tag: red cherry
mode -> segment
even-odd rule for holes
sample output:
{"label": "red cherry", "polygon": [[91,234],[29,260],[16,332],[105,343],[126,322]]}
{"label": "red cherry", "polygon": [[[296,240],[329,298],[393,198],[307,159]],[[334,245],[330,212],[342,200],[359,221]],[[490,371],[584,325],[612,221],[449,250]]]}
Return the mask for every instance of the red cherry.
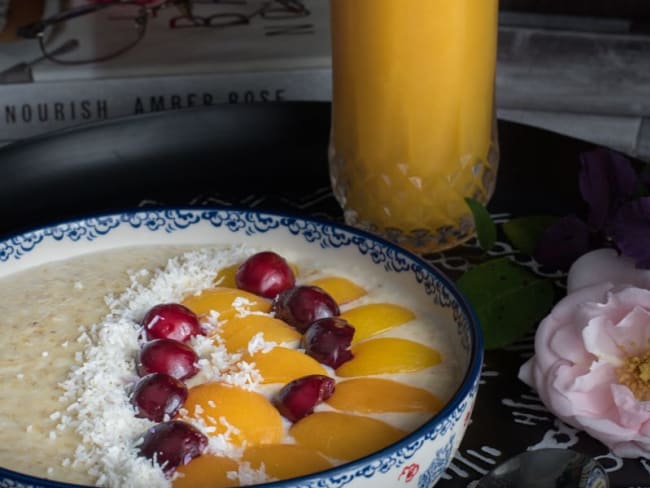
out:
{"label": "red cherry", "polygon": [[235,279],[237,287],[244,290],[266,298],[273,298],[282,291],[286,289],[294,286],[295,282],[294,274],[286,260],[274,252],[269,251],[265,251],[253,255],[241,264],[236,272]]}
{"label": "red cherry", "polygon": [[139,450],[140,455],[156,461],[169,477],[178,466],[187,464],[193,459],[203,453],[207,447],[208,443],[207,437],[194,427],[188,423],[176,420],[156,424],[143,434]]}
{"label": "red cherry", "polygon": [[182,406],[187,398],[188,394],[188,390],[185,384],[181,381],[167,374],[161,373],[153,373],[143,377],[136,383],[131,400],[138,412],[137,417],[146,418],[156,422],[161,422],[166,418],[172,418]]}
{"label": "red cherry", "polygon": [[142,376],[153,373],[164,373],[180,380],[185,380],[195,375],[199,370],[196,364],[198,357],[194,350],[189,346],[181,342],[169,339],[157,339],[144,344],[140,351],[137,362],[137,370],[139,375]]}
{"label": "red cherry", "polygon": [[313,412],[316,405],[328,399],[334,391],[335,385],[335,379],[322,375],[308,375],[292,381],[283,387],[273,399],[273,403],[281,414],[288,419],[293,422],[297,421]]}
{"label": "red cherry", "polygon": [[306,354],[312,357],[318,361],[335,369],[347,361],[353,358],[350,348],[355,329],[346,321],[339,317],[327,317],[313,322],[307,329],[303,335],[302,342]]}
{"label": "red cherry", "polygon": [[286,322],[301,332],[304,332],[311,323],[318,319],[339,315],[340,311],[337,303],[329,294],[319,287],[313,286],[297,286],[284,291],[277,296],[273,303],[272,307],[276,317]]}
{"label": "red cherry", "polygon": [[203,333],[197,316],[188,308],[180,304],[174,303],[166,303],[157,305],[151,308],[145,315],[142,322],[148,340],[165,338],[185,342],[192,337]]}

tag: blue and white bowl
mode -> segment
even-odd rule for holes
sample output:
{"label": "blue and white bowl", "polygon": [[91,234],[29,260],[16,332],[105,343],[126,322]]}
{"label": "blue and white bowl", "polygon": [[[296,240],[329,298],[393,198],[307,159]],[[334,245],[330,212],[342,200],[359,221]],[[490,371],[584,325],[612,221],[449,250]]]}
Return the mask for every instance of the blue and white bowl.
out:
{"label": "blue and white bowl", "polygon": [[[449,279],[421,258],[375,236],[343,225],[301,217],[247,210],[185,208],[181,209],[142,209],[131,212],[99,216],[57,224],[12,237],[0,242],[0,277],[41,264],[82,254],[126,246],[159,244],[184,245],[247,244],[255,248],[291,249],[293,254],[309,256],[324,262],[335,262],[337,267],[362,266],[373,273],[384,274],[387,280],[398,283],[407,293],[421,296],[427,306],[443,309],[462,352],[457,361],[463,369],[462,381],[448,403],[425,424],[398,442],[369,456],[316,474],[290,480],[268,483],[264,487],[354,487],[405,486],[430,487],[441,478],[458,448],[467,427],[476,397],[482,360],[482,341],[478,322],[469,304]],[[37,478],[0,468],[0,487],[24,488],[77,486]]]}

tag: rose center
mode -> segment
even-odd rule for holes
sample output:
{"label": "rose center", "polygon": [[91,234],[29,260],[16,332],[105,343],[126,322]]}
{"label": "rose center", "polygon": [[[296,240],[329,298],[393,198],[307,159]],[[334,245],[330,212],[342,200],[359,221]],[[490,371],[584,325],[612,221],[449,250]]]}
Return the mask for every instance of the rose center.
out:
{"label": "rose center", "polygon": [[622,366],[617,369],[618,378],[620,383],[626,386],[630,389],[637,400],[642,401],[646,401],[650,400],[650,350],[640,355],[626,357]]}

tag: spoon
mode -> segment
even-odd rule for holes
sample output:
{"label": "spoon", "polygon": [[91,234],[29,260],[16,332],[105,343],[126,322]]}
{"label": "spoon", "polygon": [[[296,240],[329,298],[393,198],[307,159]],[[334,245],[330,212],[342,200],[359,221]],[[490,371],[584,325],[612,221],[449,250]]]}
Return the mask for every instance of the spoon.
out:
{"label": "spoon", "polygon": [[590,457],[572,450],[549,448],[527,451],[513,457],[499,465],[478,481],[472,488],[609,488],[608,477],[604,469],[597,461]]}

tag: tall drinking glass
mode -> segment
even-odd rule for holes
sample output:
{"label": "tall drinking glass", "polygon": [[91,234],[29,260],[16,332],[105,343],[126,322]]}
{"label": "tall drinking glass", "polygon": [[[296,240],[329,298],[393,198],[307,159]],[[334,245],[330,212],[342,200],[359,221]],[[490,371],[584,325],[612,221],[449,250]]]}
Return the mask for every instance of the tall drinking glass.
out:
{"label": "tall drinking glass", "polygon": [[486,204],[495,187],[498,159],[494,97],[498,20],[498,0],[330,0],[333,76],[332,124],[329,153],[330,173],[334,192],[343,209],[346,223],[382,234],[405,247],[420,253],[435,252],[461,243],[474,235],[473,217],[465,200],[468,196]]}

